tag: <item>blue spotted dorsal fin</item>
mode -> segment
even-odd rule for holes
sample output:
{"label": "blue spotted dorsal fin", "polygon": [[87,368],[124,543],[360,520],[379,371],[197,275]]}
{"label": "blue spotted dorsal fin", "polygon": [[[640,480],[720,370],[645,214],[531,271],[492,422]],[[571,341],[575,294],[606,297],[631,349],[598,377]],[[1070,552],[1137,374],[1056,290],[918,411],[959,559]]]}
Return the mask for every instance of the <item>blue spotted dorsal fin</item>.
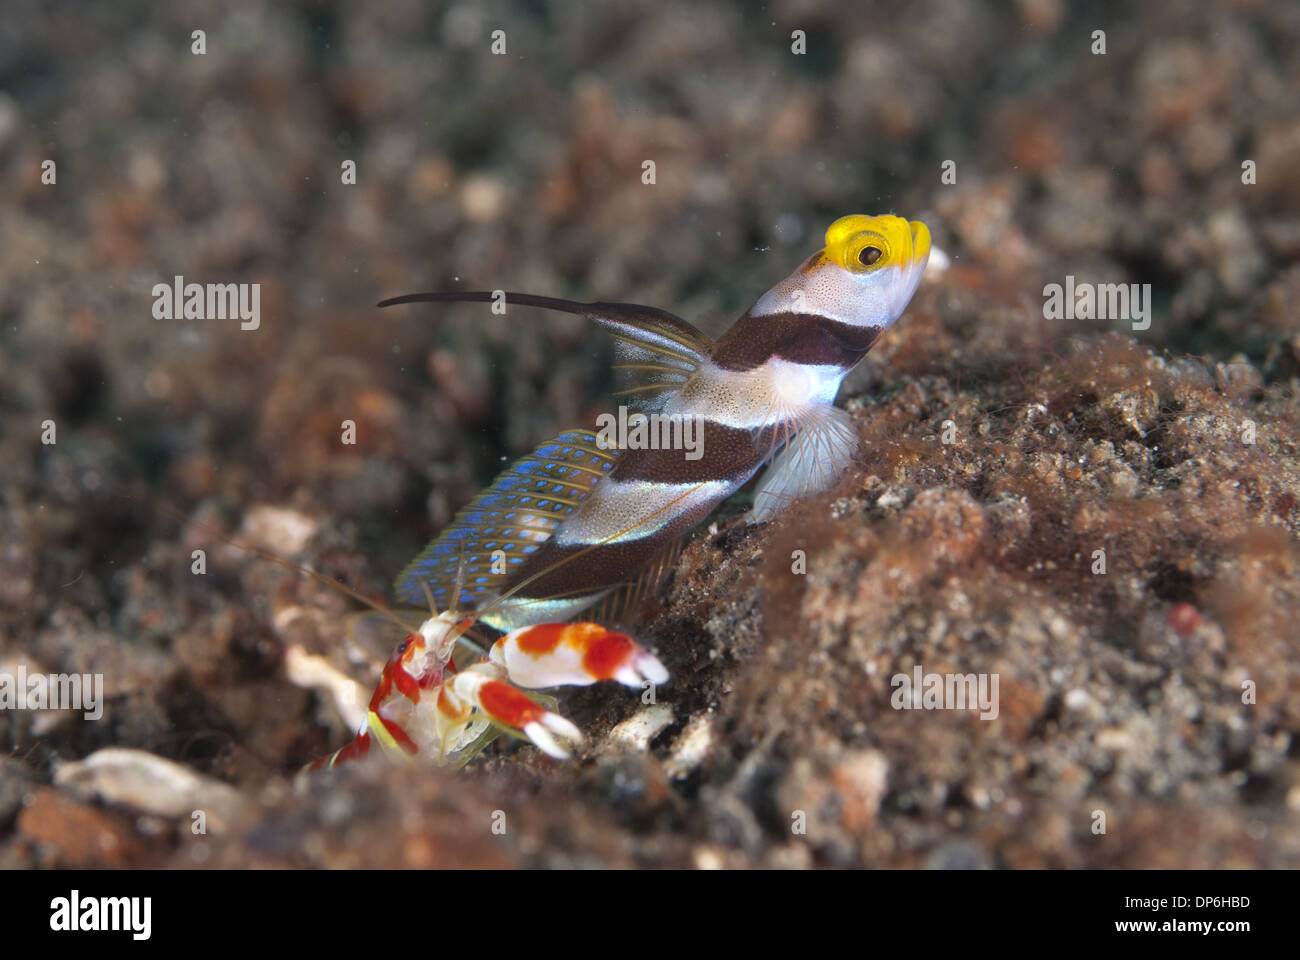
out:
{"label": "blue spotted dorsal fin", "polygon": [[711,339],[685,320],[670,312],[657,308],[635,304],[599,301],[588,303],[522,293],[479,291],[415,293],[380,301],[380,307],[419,302],[494,302],[502,298],[508,304],[549,309],[586,316],[618,340],[618,362],[615,366],[625,383],[616,395],[661,395],[680,386],[710,353],[714,345]]}
{"label": "blue spotted dorsal fin", "polygon": [[[497,596],[529,555],[539,549],[614,466],[619,451],[600,449],[593,431],[575,430],[562,433],[512,464],[481,492],[408,566],[395,582],[395,594],[400,601],[420,605],[427,603],[422,583],[429,586],[438,609],[478,609]],[[454,597],[457,574],[463,562],[464,572],[460,597]]]}

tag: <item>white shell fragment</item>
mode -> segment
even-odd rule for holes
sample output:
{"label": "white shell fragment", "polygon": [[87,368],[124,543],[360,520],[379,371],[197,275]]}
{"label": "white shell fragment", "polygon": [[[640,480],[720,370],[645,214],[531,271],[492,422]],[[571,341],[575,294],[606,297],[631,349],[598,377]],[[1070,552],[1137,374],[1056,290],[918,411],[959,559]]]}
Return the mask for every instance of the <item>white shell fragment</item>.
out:
{"label": "white shell fragment", "polygon": [[678,739],[670,756],[665,763],[665,769],[669,776],[678,779],[686,777],[703,762],[713,744],[712,721],[712,713],[707,713],[696,717],[691,721]]}
{"label": "white shell fragment", "polygon": [[317,691],[330,697],[347,728],[357,730],[366,722],[368,698],[365,689],[322,657],[308,653],[301,645],[293,644],[285,650],[284,661],[287,678],[296,686]]}
{"label": "white shell fragment", "polygon": [[236,789],[221,781],[199,774],[180,764],[138,749],[111,747],[97,751],[81,761],[62,764],[55,773],[53,783],[84,800],[93,799],[166,818],[188,818],[202,810],[209,832],[218,832],[240,817],[246,801]]}
{"label": "white shell fragment", "polygon": [[610,740],[642,752],[647,750],[651,741],[661,732],[673,722],[674,714],[671,706],[664,704],[656,704],[647,707],[628,719],[617,724],[609,733]]}

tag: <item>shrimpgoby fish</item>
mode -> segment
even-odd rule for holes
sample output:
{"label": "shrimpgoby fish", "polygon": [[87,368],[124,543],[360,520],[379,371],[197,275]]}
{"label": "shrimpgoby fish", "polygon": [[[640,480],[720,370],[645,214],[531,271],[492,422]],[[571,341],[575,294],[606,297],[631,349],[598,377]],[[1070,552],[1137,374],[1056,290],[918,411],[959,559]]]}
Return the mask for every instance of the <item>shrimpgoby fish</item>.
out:
{"label": "shrimpgoby fish", "polygon": [[[833,404],[843,379],[906,309],[924,272],[932,248],[925,224],[891,215],[849,215],[829,225],[824,246],[760,298],[716,342],[677,315],[653,307],[609,302],[584,303],[522,293],[504,293],[505,303],[584,315],[617,338],[620,366],[642,375],[645,382],[635,387],[645,412],[694,417],[703,430],[701,448],[691,460],[679,449],[608,449],[591,430],[569,430],[510,465],[398,577],[395,594],[406,603],[423,604],[427,585],[440,607],[475,608],[509,595],[481,620],[500,630],[570,618],[629,580],[771,462],[756,489],[751,521],[771,520],[791,501],[830,489],[853,458],[859,440],[847,414]],[[384,300],[379,306],[424,302],[491,302],[501,294],[480,291],[420,293]]]}

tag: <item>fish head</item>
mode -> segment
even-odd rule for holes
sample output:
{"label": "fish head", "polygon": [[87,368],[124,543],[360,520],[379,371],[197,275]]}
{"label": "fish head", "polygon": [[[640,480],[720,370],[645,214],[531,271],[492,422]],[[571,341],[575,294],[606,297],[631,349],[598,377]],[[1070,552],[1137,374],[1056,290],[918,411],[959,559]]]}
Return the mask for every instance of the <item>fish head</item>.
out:
{"label": "fish head", "polygon": [[791,276],[768,292],[750,311],[755,315],[783,313],[811,314],[862,328],[887,328],[902,314],[917,288],[928,261],[931,247],[929,230],[924,223],[892,215],[853,215],[837,218],[826,231],[825,246],[806,260]]}

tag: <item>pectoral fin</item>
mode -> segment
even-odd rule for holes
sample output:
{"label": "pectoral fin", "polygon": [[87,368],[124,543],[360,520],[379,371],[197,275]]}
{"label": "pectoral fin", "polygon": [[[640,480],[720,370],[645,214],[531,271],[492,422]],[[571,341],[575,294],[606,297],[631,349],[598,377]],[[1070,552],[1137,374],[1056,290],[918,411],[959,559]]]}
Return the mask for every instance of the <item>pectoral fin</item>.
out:
{"label": "pectoral fin", "polygon": [[803,420],[796,431],[765,473],[756,490],[754,504],[748,519],[752,523],[768,521],[778,515],[790,502],[831,489],[851,462],[858,446],[858,437],[848,414],[839,408],[823,406]]}

